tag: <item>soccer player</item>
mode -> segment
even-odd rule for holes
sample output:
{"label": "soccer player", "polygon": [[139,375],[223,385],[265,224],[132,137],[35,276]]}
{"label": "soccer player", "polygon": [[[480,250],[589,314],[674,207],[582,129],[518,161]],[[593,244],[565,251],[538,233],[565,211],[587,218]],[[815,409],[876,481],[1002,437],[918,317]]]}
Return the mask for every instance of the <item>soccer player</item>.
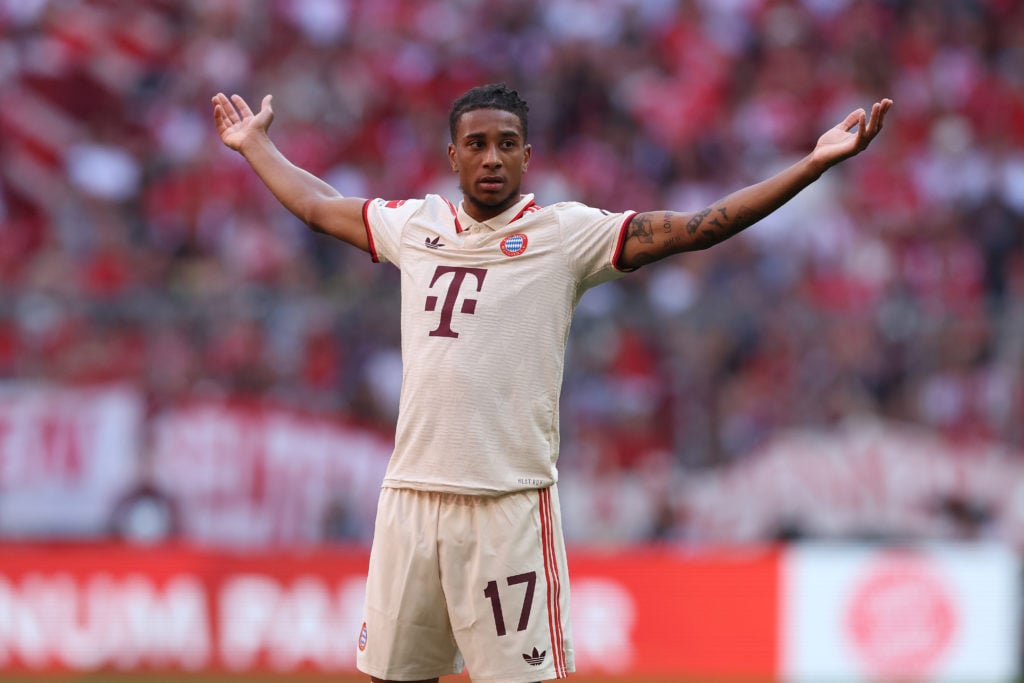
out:
{"label": "soccer player", "polygon": [[380,494],[369,568],[363,626],[357,643],[357,666],[375,681],[434,681],[467,665],[474,680],[513,683],[564,677],[575,668],[569,615],[569,588],[557,490],[559,402],[565,347],[574,308],[587,289],[673,254],[708,248],[732,236],[774,211],[836,164],[864,150],[881,129],[892,100],[883,99],[866,112],[858,109],[824,134],[806,157],[775,175],[697,211],[610,212],[571,202],[541,207],[520,188],[531,159],[526,102],[502,84],[475,87],[456,100],[450,112],[449,163],[464,196],[458,206],[439,195],[401,201],[344,197],[322,180],[288,162],[267,136],[274,115],[269,94],[256,115],[239,95],[213,97],[214,120],[224,145],[241,153],[278,200],[312,229],[332,236],[400,269],[403,378],[395,445]]}

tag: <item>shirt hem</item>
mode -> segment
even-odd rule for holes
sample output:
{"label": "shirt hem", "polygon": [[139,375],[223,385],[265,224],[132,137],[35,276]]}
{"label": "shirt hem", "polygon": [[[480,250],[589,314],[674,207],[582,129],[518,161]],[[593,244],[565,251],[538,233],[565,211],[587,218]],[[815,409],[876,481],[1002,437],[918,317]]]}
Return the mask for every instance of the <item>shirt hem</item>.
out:
{"label": "shirt hem", "polygon": [[489,497],[496,497],[518,492],[538,490],[549,488],[558,482],[549,478],[533,480],[529,483],[504,488],[486,487],[472,487],[452,485],[433,482],[412,481],[386,478],[382,484],[382,488],[399,489],[407,489],[419,491],[438,493],[446,493],[459,495]]}

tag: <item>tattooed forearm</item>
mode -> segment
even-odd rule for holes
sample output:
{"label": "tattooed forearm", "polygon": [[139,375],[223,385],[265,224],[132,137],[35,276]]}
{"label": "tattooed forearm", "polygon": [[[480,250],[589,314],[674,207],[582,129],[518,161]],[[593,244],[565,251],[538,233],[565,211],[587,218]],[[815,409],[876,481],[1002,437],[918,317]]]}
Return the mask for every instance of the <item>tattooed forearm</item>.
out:
{"label": "tattooed forearm", "polygon": [[[688,232],[692,235],[697,231],[693,226],[696,220],[696,227],[701,229],[699,243],[702,248],[706,248],[724,240],[740,232],[761,219],[765,216],[746,206],[740,206],[732,216],[726,206],[708,207],[695,215],[687,225]],[[710,220],[703,220],[713,212],[715,214]]]}
{"label": "tattooed forearm", "polygon": [[[633,217],[628,226],[621,256],[618,265],[625,268],[637,268],[675,253],[707,249],[729,238],[755,223],[771,211],[760,212],[746,205],[726,200],[692,214],[669,212],[651,212],[638,214]],[[660,231],[653,227],[660,223]]]}
{"label": "tattooed forearm", "polygon": [[634,216],[627,229],[616,263],[618,267],[628,269],[658,260],[677,253],[706,249],[733,237],[778,209],[820,176],[824,168],[817,155],[812,154],[771,177],[733,192],[698,211],[690,213],[648,212]]}

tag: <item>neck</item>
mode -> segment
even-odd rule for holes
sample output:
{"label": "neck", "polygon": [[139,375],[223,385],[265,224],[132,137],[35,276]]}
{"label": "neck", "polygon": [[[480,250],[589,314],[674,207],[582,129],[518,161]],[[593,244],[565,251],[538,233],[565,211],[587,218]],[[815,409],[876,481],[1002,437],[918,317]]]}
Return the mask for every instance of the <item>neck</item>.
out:
{"label": "neck", "polygon": [[519,193],[515,193],[499,205],[487,205],[466,194],[463,195],[463,207],[467,214],[475,220],[479,222],[483,222],[491,219],[501,214],[521,200],[523,196]]}

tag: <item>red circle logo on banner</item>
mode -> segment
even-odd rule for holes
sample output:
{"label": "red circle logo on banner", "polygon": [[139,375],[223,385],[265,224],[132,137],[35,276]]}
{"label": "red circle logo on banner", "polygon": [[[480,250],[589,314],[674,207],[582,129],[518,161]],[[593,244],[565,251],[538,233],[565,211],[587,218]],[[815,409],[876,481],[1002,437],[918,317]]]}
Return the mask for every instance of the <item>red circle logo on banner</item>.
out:
{"label": "red circle logo on banner", "polygon": [[885,677],[914,678],[925,676],[947,651],[957,628],[958,615],[949,589],[933,567],[914,557],[902,556],[886,559],[869,569],[855,587],[850,600],[846,620],[847,632],[860,656],[871,673]]}

